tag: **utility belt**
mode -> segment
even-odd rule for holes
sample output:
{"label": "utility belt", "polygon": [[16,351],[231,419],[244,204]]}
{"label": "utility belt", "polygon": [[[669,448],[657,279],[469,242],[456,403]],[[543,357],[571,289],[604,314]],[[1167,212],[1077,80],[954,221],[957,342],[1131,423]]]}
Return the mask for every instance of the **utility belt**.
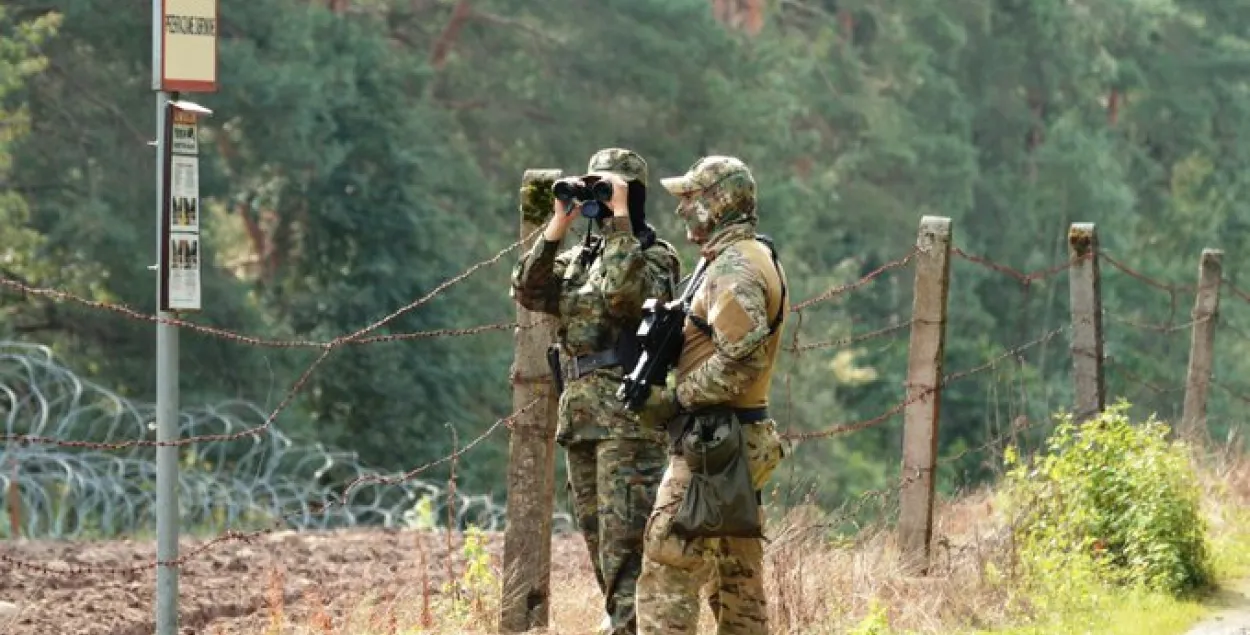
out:
{"label": "utility belt", "polygon": [[728,406],[713,406],[683,413],[688,417],[712,416],[726,414],[734,414],[742,425],[756,424],[770,419],[770,414],[767,406],[751,408],[739,408]]}
{"label": "utility belt", "polygon": [[[564,356],[560,344],[552,344],[547,351],[547,359],[553,378],[557,392],[562,394],[566,382],[575,381],[597,370],[622,366],[620,355],[616,349],[610,349],[577,356]],[[568,361],[566,365],[561,359],[566,357]]]}

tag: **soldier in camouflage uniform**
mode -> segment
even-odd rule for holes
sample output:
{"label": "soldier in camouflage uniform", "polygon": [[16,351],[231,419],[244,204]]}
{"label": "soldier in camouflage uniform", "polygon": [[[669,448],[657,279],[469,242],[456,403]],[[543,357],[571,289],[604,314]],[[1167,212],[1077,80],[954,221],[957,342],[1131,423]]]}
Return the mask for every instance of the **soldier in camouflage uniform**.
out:
{"label": "soldier in camouflage uniform", "polygon": [[642,303],[651,296],[668,302],[674,296],[680,275],[680,260],[672,245],[657,238],[644,216],[647,167],[640,155],[624,149],[612,148],[599,151],[589,160],[588,175],[612,181],[616,193],[609,204],[615,216],[597,222],[603,250],[589,263],[583,256],[588,247],[584,243],[559,253],[560,244],[571,223],[582,215],[576,210],[566,211],[559,199],[544,235],[515,267],[512,282],[513,295],[523,307],[558,317],[558,346],[562,351],[564,388],[559,400],[557,441],[566,449],[570,491],[579,528],[586,541],[607,614],[599,632],[612,635],[636,633],[634,602],[636,581],[641,568],[642,535],[665,464],[664,434],[641,427],[637,415],[621,408],[614,396],[625,372],[620,358],[629,356],[617,347],[622,333],[632,337],[640,323]]}
{"label": "soldier in camouflage uniform", "polygon": [[[653,391],[639,416],[646,426],[662,427],[678,413],[692,417],[709,416],[712,409],[732,409],[742,424],[746,457],[758,501],[765,482],[788,452],[767,409],[771,375],[780,345],[786,307],[786,276],[770,247],[757,236],[756,184],[747,166],[734,157],[710,156],[698,160],[684,176],[662,179],[663,186],[679,199],[676,214],[686,223],[688,239],[699,245],[706,267],[703,279],[692,281],[696,289],[684,328],[684,346],[677,363],[675,387]],[[698,626],[700,588],[710,585],[709,604],[716,618],[720,635],[751,635],[767,633],[767,607],[764,589],[763,548],[761,539],[729,537],[694,538],[688,542],[671,533],[673,518],[691,481],[691,471],[682,455],[670,458],[644,538],[644,567],[638,583],[638,631],[644,635],[694,635]]]}

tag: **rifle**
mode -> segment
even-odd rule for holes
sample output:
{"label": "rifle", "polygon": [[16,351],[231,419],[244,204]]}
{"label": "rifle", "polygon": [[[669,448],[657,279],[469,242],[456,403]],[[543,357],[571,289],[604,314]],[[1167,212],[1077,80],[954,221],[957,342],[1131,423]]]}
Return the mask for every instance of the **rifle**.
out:
{"label": "rifle", "polygon": [[643,305],[643,318],[636,332],[640,345],[638,360],[631,372],[624,377],[615,396],[632,411],[640,411],[650,395],[651,386],[664,386],[668,372],[675,366],[684,345],[683,325],[690,310],[693,295],[699,284],[708,262],[702,258],[681,296],[675,300],[663,305],[657,298],[648,298]]}

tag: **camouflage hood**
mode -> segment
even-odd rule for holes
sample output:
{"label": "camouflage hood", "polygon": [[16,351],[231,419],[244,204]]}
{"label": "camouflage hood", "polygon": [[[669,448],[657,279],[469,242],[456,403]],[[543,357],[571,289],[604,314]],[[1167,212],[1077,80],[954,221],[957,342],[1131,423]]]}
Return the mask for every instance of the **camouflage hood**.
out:
{"label": "camouflage hood", "polygon": [[710,210],[711,232],[715,233],[723,228],[745,222],[754,225],[758,221],[756,203],[756,183],[748,167],[740,159],[728,156],[716,155],[701,158],[682,176],[661,179],[662,186],[673,195],[678,197],[695,193]]}

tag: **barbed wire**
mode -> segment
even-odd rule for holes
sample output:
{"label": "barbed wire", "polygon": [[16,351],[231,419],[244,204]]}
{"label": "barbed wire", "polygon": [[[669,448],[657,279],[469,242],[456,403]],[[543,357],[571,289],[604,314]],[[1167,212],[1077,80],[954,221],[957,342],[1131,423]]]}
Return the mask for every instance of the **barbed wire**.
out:
{"label": "barbed wire", "polygon": [[1223,278],[1222,282],[1236,298],[1250,305],[1250,293],[1238,287],[1237,285],[1227,278]]}
{"label": "barbed wire", "polygon": [[1023,285],[1028,286],[1035,281],[1045,279],[1068,270],[1080,263],[1091,258],[1091,254],[1086,254],[1072,258],[1065,262],[1032,272],[1024,273],[1009,266],[994,262],[985,257],[971,254],[958,247],[952,247],[952,253],[958,257],[986,268],[1003,274],[1013,278]]}
{"label": "barbed wire", "polygon": [[540,230],[536,230],[528,236],[512,243],[487,259],[477,262],[459,274],[444,281],[430,291],[388,315],[348,335],[325,341],[291,339],[287,340],[260,338],[217,327],[201,324],[180,318],[162,316],[142,312],[121,304],[92,300],[61,290],[34,286],[0,275],[0,285],[22,294],[75,303],[92,309],[114,313],[133,320],[174,326],[209,336],[263,348],[315,348],[324,349],[340,345],[356,345],[387,341],[397,341],[437,337],[470,335],[488,331],[516,327],[515,323],[485,325],[468,329],[444,329],[364,338],[367,334],[379,329],[405,314],[422,306],[451,287],[463,282],[481,269],[493,265],[538,234]]}
{"label": "barbed wire", "polygon": [[891,261],[877,268],[853,282],[835,286],[807,300],[792,305],[790,312],[800,313],[814,305],[825,302],[838,296],[858,289],[866,285],[885,273],[889,271],[907,266],[915,257],[920,252],[918,248],[913,247],[902,257]]}
{"label": "barbed wire", "polygon": [[1250,344],[1250,333],[1247,333],[1244,329],[1228,320],[1224,319],[1219,319],[1219,328],[1221,332],[1227,332],[1233,334],[1241,342]]}
{"label": "barbed wire", "polygon": [[[12,423],[16,420],[12,415],[32,402],[47,404],[41,390],[30,390],[30,383],[23,392],[5,389],[10,403],[9,430],[5,436],[6,446],[15,445],[29,453],[32,446],[46,445],[79,450],[118,450],[130,448],[222,444],[250,436],[256,444],[264,432],[273,433],[272,424],[300,391],[317,368],[337,347],[361,340],[404,314],[420,306],[487,265],[492,264],[527,240],[522,239],[488,259],[447,280],[426,294],[383,318],[348,335],[320,344],[321,353],[304,371],[261,425],[237,431],[185,436],[174,441],[159,442],[140,439],[121,441],[84,441],[29,433],[47,426],[48,416],[37,416],[19,432],[15,432]],[[89,570],[110,573],[131,573],[160,566],[176,566],[221,543],[232,541],[249,541],[262,534],[272,532],[298,515],[306,519],[312,515],[325,516],[334,509],[350,510],[358,488],[368,484],[392,486],[410,482],[418,475],[446,461],[452,461],[475,446],[502,425],[512,427],[510,423],[541,400],[536,399],[528,405],[498,421],[477,439],[447,456],[397,476],[383,476],[372,473],[360,473],[348,483],[338,498],[322,496],[320,501],[301,498],[299,506],[303,512],[283,513],[268,529],[247,533],[231,529],[172,562],[152,562],[133,567],[71,567],[57,570],[42,564],[24,562],[1,554],[0,559],[13,566],[31,569],[47,574],[77,575]],[[83,300],[73,295],[34,289],[22,284],[24,292],[45,291],[45,295],[60,299],[79,300],[94,308],[119,312],[130,317],[147,318],[128,308]],[[229,333],[228,338],[257,345],[270,342]],[[72,466],[62,458],[57,465],[72,473]],[[19,364],[29,372],[39,364]],[[459,332],[481,332],[482,327],[473,327]],[[449,513],[457,507],[454,500],[448,500]],[[374,341],[386,341],[400,338],[383,336]],[[465,504],[458,507],[466,513],[473,505]],[[498,521],[499,516],[487,519],[486,525]],[[224,331],[210,329],[211,334],[224,335]],[[107,403],[120,404],[115,395]],[[154,317],[154,321],[169,321],[164,318]],[[500,328],[494,324],[485,328]]]}
{"label": "barbed wire", "polygon": [[1196,293],[1196,287],[1191,284],[1182,284],[1165,282],[1151,277],[1130,267],[1124,263],[1113,257],[1104,250],[1098,250],[1099,258],[1110,264],[1118,270],[1140,281],[1149,286],[1159,289],[1172,295],[1175,302],[1175,295],[1182,293]]}
{"label": "barbed wire", "polygon": [[1250,404],[1250,393],[1233,387],[1224,382],[1220,381],[1212,380],[1211,384],[1220,388],[1224,391],[1231,397],[1246,404]]}
{"label": "barbed wire", "polygon": [[[361,464],[356,453],[332,450],[319,443],[298,443],[277,429],[245,446],[209,441],[183,453],[179,481],[181,521],[192,526],[235,525],[281,516],[286,524],[298,529],[325,529],[363,525],[402,526],[415,505],[426,498],[434,513],[440,512],[446,495],[442,486],[415,477],[472,449],[510,419],[504,418],[458,452],[398,475],[386,475]],[[94,451],[68,451],[36,445],[12,444],[0,447],[0,491],[17,491],[24,535],[59,539],[124,535],[142,530],[153,522],[155,506],[155,453],[136,448],[124,456]],[[147,428],[154,406],[136,403],[83,378],[57,362],[48,348],[31,344],[0,344],[0,390],[9,396],[22,392],[34,397],[17,402],[22,406],[0,408],[7,429],[34,427],[52,429],[57,436],[124,436]],[[178,421],[184,434],[194,436],[202,430],[233,430],[265,415],[253,405],[242,401],[227,401],[207,407],[182,410]],[[505,509],[486,496],[456,495],[456,519],[490,529],[502,527]],[[337,496],[323,482],[350,479]],[[8,533],[8,523],[0,523],[0,533]]]}
{"label": "barbed wire", "polygon": [[[155,569],[162,566],[179,567],[221,545],[232,542],[252,543],[259,538],[273,533],[289,525],[292,518],[310,515],[323,515],[338,509],[348,509],[358,486],[370,483],[389,487],[411,482],[416,476],[438,465],[455,460],[475,447],[501,427],[512,428],[512,422],[540,402],[541,397],[496,422],[471,442],[440,459],[435,460],[396,476],[383,476],[375,474],[363,474],[352,479],[337,496],[328,488],[320,492],[321,501],[299,501],[301,511],[280,513],[261,529],[250,531],[230,529],[172,560],[156,560],[130,566],[73,565],[57,566],[27,561],[0,553],[0,561],[12,566],[47,575],[75,576],[90,573],[101,573],[109,575],[129,575]],[[506,516],[506,509],[491,507],[492,513],[489,517],[471,511],[483,497],[461,497],[457,506],[457,497],[450,497],[445,509],[460,522],[471,522],[486,529],[491,522],[497,530]],[[435,525],[437,504],[432,502],[419,519],[403,519],[410,524],[413,520]],[[552,515],[555,530],[572,530],[572,520],[567,515],[557,513]],[[425,500],[431,500],[427,493],[420,498],[411,495],[408,500],[417,500],[407,509],[414,510]]]}
{"label": "barbed wire", "polygon": [[784,350],[793,353],[801,353],[815,349],[834,348],[849,346],[865,341],[893,334],[908,328],[914,323],[911,319],[891,326],[860,334],[837,339],[803,344],[798,344],[797,327],[791,343]]}
{"label": "barbed wire", "polygon": [[1190,328],[1194,325],[1210,321],[1211,317],[1206,317],[1195,320],[1191,320],[1180,324],[1152,324],[1139,322],[1118,316],[1104,311],[1104,317],[1108,318],[1112,321],[1145,331],[1157,332],[1163,334],[1168,334]]}
{"label": "barbed wire", "polygon": [[850,423],[838,424],[820,431],[804,432],[786,432],[782,437],[794,441],[806,441],[833,437],[858,431],[884,423],[913,403],[917,402],[943,389],[946,385],[966,378],[994,367],[1004,359],[1017,356],[1025,350],[1045,343],[1071,327],[1063,326],[1052,330],[1033,340],[1015,347],[978,366],[958,372],[945,375],[936,386],[919,387],[916,393],[875,417]]}
{"label": "barbed wire", "polygon": [[[287,391],[278,406],[274,408],[260,425],[231,433],[201,435],[164,441],[141,439],[132,439],[115,442],[93,442],[29,434],[6,433],[3,440],[8,443],[55,445],[62,447],[114,451],[135,447],[178,447],[207,442],[226,442],[266,433],[280,414],[287,408],[308,382],[312,375],[337,347],[363,340],[370,333],[383,327],[406,313],[418,308],[449,288],[463,281],[481,269],[497,262],[505,255],[538,234],[538,229],[529,236],[513,243],[489,258],[471,266],[463,272],[437,285],[434,289],[381,319],[352,333],[314,346],[321,348],[321,353],[301,374]],[[145,316],[127,308],[99,303],[54,291],[54,293],[107,310],[120,310],[125,314],[158,321],[167,321],[160,316]],[[228,338],[264,347],[266,341],[230,333]],[[480,332],[484,327],[458,330],[466,332]],[[389,341],[390,336],[379,336],[376,341]],[[499,325],[486,325],[488,329],[498,330]],[[453,329],[438,332],[453,332],[457,330]],[[229,332],[215,331],[219,335]]]}
{"label": "barbed wire", "polygon": [[[452,487],[446,505],[439,501],[449,491],[416,477],[473,449],[503,426],[512,431],[515,420],[542,400],[537,399],[496,422],[467,444],[456,443],[453,453],[399,474],[385,475],[356,464],[354,454],[330,451],[318,444],[299,446],[272,427],[275,418],[288,406],[322,362],[339,346],[469,335],[520,327],[514,322],[396,334],[370,335],[525,243],[533,233],[377,321],[329,341],[261,339],[177,319],[145,315],[122,306],[93,301],[0,278],[1,285],[34,295],[69,301],[151,322],[165,322],[209,335],[257,346],[320,349],[320,354],[297,379],[278,406],[257,427],[245,428],[245,420],[263,414],[253,406],[235,402],[180,415],[180,439],[163,443],[144,438],[151,433],[151,407],[134,404],[55,365],[48,350],[37,355],[0,353],[0,378],[9,402],[3,458],[21,466],[16,480],[24,509],[37,511],[27,518],[27,530],[71,537],[88,531],[121,533],[152,522],[155,495],[134,484],[150,481],[155,470],[146,448],[195,445],[195,460],[179,487],[203,507],[186,512],[189,518],[225,524],[268,521],[271,527],[249,532],[231,529],[171,562],[147,562],[133,567],[49,567],[0,555],[7,564],[53,574],[73,575],[87,571],[125,573],[181,564],[224,542],[252,540],[279,527],[326,528],[337,525],[402,523],[417,501],[429,500],[434,517],[444,508],[458,525],[474,515],[473,523],[490,529],[501,525],[504,511],[487,497],[466,497]],[[783,434],[786,439],[800,441],[839,436],[882,424],[911,404],[1048,341],[1071,327],[1065,325],[1010,349],[977,366],[941,377],[937,386],[908,386],[909,397],[877,417],[815,431]],[[877,268],[853,282],[836,286],[789,308],[802,320],[805,309],[861,288],[887,272],[908,266],[919,252],[914,246],[908,253]],[[1015,279],[1025,287],[1069,269],[1092,254],[1029,273],[953,248],[955,256]],[[915,323],[911,320],[834,340],[799,344],[797,328],[789,352],[845,346],[899,332]],[[939,460],[938,465],[953,463],[972,453],[992,449],[1036,424],[1028,424]],[[1173,295],[1195,287],[1157,281],[1100,252],[1113,267]],[[868,499],[886,499],[923,474],[904,475],[895,486],[860,494],[857,512]],[[338,494],[315,484],[334,471],[352,474]],[[1196,324],[1147,325],[1113,315],[1112,320],[1146,330],[1173,332]],[[63,502],[66,490],[84,504],[69,512]],[[49,382],[73,397],[50,397]],[[118,441],[119,429],[135,431],[139,437]],[[244,450],[229,444],[249,436],[253,443]],[[20,377],[27,379],[24,389],[9,380]],[[83,520],[98,518],[104,530]],[[130,450],[128,457],[103,453]],[[2,475],[0,481],[7,489],[10,476]],[[44,384],[31,383],[42,372]],[[68,407],[58,418],[52,410]]]}
{"label": "barbed wire", "polygon": [[[770,540],[769,551],[776,550],[816,532],[831,529],[849,523],[858,531],[864,527],[856,520],[870,503],[875,503],[882,512],[892,504],[896,506],[898,497],[907,486],[920,480],[924,475],[924,470],[914,469],[903,473],[889,486],[861,492],[834,510],[823,512],[821,521],[808,523],[802,526],[783,526],[782,530]],[[971,454],[1001,447],[1008,441],[1030,430],[1051,425],[1051,420],[1029,422],[1014,428],[1009,432],[990,439],[980,445],[968,448],[951,455],[937,458],[934,463],[935,470],[942,466],[952,464]]]}

